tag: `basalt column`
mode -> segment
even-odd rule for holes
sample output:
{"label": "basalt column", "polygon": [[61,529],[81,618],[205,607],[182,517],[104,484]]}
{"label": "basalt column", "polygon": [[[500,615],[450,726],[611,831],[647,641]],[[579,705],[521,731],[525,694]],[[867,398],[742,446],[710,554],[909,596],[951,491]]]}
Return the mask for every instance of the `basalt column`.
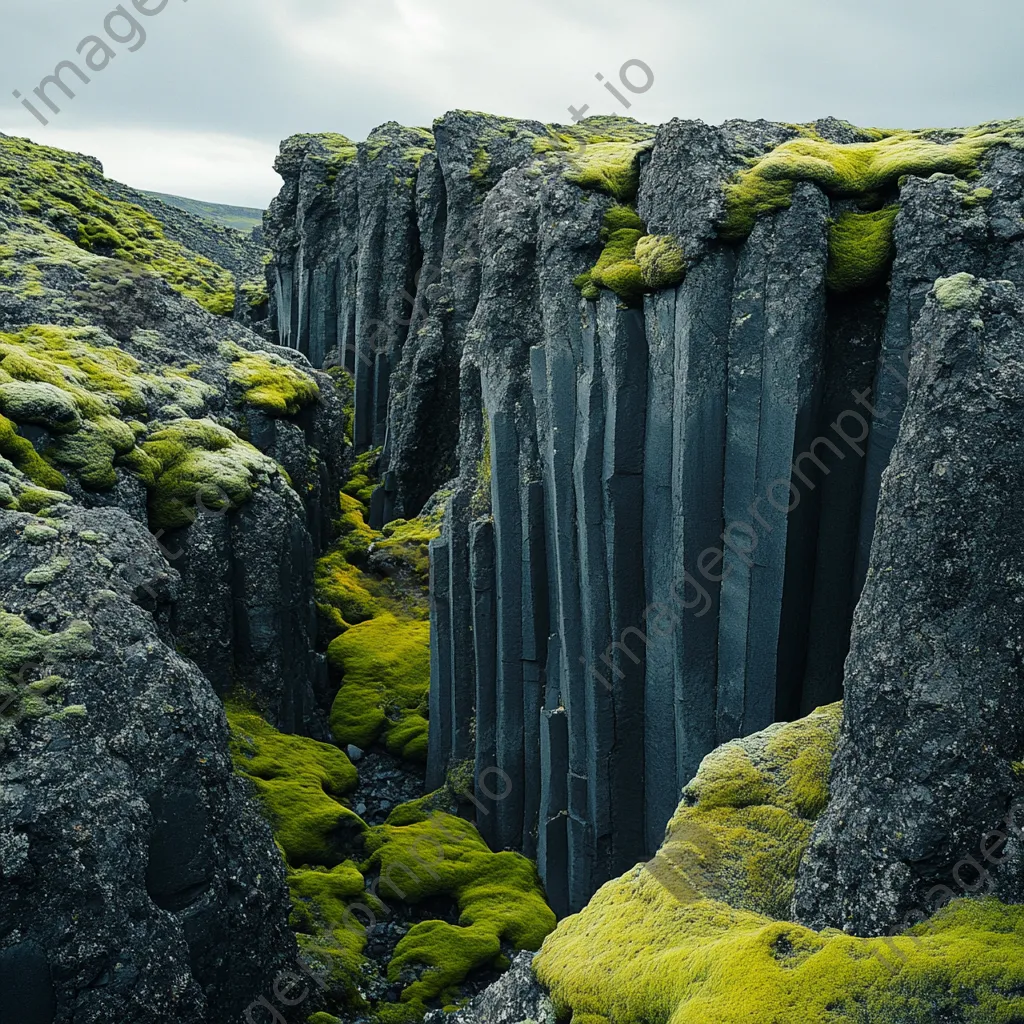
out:
{"label": "basalt column", "polygon": [[[717,681],[723,515],[724,458],[727,409],[728,343],[735,258],[731,249],[716,250],[690,272],[678,292],[675,307],[673,426],[672,526],[674,592],[653,598],[670,603],[675,624],[673,677],[677,750],[676,793],[693,777],[702,758],[716,745]],[[664,819],[660,813],[651,823],[651,837]]]}
{"label": "basalt column", "polygon": [[439,788],[444,783],[452,746],[452,727],[451,710],[453,703],[451,656],[452,645],[451,638],[450,577],[449,546],[447,540],[440,538],[430,542],[429,546],[431,609],[430,648],[431,670],[429,700],[430,739],[426,783],[429,790]]}
{"label": "basalt column", "polygon": [[376,130],[359,149],[359,254],[356,313],[355,396],[354,443],[358,450],[382,445],[385,440],[391,370],[399,362],[410,319],[410,301],[421,259],[415,204],[415,184],[419,160],[433,142],[428,133],[391,124]]}
{"label": "basalt column", "polygon": [[804,586],[813,572],[814,532],[808,526],[811,499],[792,482],[794,460],[814,441],[821,396],[829,205],[814,186],[799,185],[791,208],[759,222],[739,254],[729,344],[729,379],[724,498],[725,550],[721,601],[717,714],[719,743],[766,727],[776,720],[777,688],[793,685],[780,675],[796,647],[806,642],[806,608],[783,606],[787,579]]}
{"label": "basalt column", "polygon": [[496,765],[496,668],[497,648],[496,625],[496,576],[493,521],[485,517],[473,523],[470,529],[470,572],[473,591],[473,637],[475,681],[475,794],[479,810],[478,827],[482,835],[492,846],[496,841],[495,801],[504,791],[505,786],[498,784]]}

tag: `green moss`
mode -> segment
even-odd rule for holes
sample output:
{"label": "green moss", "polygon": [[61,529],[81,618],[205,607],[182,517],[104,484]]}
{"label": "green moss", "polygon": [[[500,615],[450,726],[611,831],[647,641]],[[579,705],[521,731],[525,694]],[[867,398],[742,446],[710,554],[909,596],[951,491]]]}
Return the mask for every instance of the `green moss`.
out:
{"label": "green moss", "polygon": [[333,634],[332,639],[353,626],[372,619],[381,609],[381,594],[370,592],[374,582],[356,566],[349,562],[343,550],[334,549],[317,561],[314,580],[319,611],[329,621]]}
{"label": "green moss", "polygon": [[231,381],[242,389],[246,403],[276,416],[293,416],[307,405],[319,400],[319,388],[313,378],[292,366],[282,357],[268,353],[250,353],[235,345],[227,345],[224,353],[233,358],[229,371]]}
{"label": "green moss", "polygon": [[115,485],[119,464],[131,469],[150,485],[156,468],[136,445],[147,426],[127,418],[146,414],[150,402],[174,399],[195,412],[204,406],[209,388],[180,370],[166,369],[158,375],[144,373],[136,359],[109,345],[98,344],[101,337],[96,330],[35,325],[15,334],[0,334],[0,407],[16,422],[45,426],[53,437],[41,456],[9,426],[0,425],[0,442],[11,455],[4,455],[37,483],[48,488],[63,488],[65,481],[58,468],[71,472],[88,489],[103,490]]}
{"label": "green moss", "polygon": [[634,210],[625,206],[618,205],[610,208],[604,218],[601,236],[604,247],[595,267],[574,281],[585,298],[596,299],[602,287],[613,291],[625,302],[633,303],[639,299],[647,288],[641,268],[636,258],[637,244],[646,232],[643,223]]}
{"label": "green moss", "polygon": [[960,273],[950,277],[937,280],[934,286],[934,292],[936,299],[942,308],[947,310],[970,309],[976,307],[983,293],[983,288],[975,277],[968,273]]}
{"label": "green moss", "polygon": [[73,433],[82,426],[82,418],[74,398],[66,391],[47,383],[14,381],[0,385],[0,410],[18,422],[40,425],[56,433]]}
{"label": "green moss", "polygon": [[368,747],[381,737],[387,742],[389,731],[400,721],[403,712],[422,712],[429,683],[429,623],[425,621],[403,620],[390,613],[383,613],[374,619],[355,625],[333,641],[328,650],[329,662],[342,678],[342,685],[335,699],[331,715],[331,730],[339,743]]}
{"label": "green moss", "polygon": [[555,924],[532,863],[514,852],[492,853],[471,824],[450,814],[427,811],[420,802],[396,808],[386,824],[370,830],[365,838],[369,857],[363,871],[380,870],[379,892],[384,900],[395,898],[415,904],[431,897],[446,896],[455,900],[459,914],[457,924],[431,920],[416,924],[398,944],[388,970],[389,979],[397,981],[406,967],[427,966],[421,977],[404,988],[401,999],[422,1015],[427,1003],[456,995],[455,987],[476,968],[497,963],[503,941],[521,949],[536,949]]}
{"label": "green moss", "polygon": [[350,476],[343,489],[343,493],[355,499],[368,509],[372,495],[378,484],[376,469],[382,449],[376,448],[362,453],[355,459]]}
{"label": "green moss", "polygon": [[124,422],[109,416],[103,416],[94,421],[85,421],[77,432],[58,436],[48,450],[49,457],[59,465],[71,469],[85,487],[92,490],[104,490],[113,487],[117,481],[115,462],[119,456],[129,455],[135,448],[135,434]]}
{"label": "green moss", "polygon": [[66,485],[63,476],[41,458],[29,441],[18,434],[13,423],[0,414],[0,455],[11,463],[34,483],[45,489],[53,491]]}
{"label": "green moss", "polygon": [[491,509],[491,477],[492,473],[491,456],[491,436],[489,419],[484,409],[482,417],[482,437],[481,456],[477,463],[476,472],[476,485],[471,502],[471,511],[473,515],[479,517],[489,514]]}
{"label": "green moss", "polygon": [[738,241],[748,236],[759,216],[789,207],[796,183],[803,181],[813,182],[834,198],[855,198],[881,194],[895,187],[905,175],[929,176],[940,172],[967,178],[976,173],[980,160],[991,147],[1001,144],[1020,145],[1024,128],[1020,122],[1001,122],[965,131],[949,143],[932,142],[927,132],[891,132],[873,141],[841,145],[803,136],[783,143],[740,173],[726,187],[726,216],[718,231],[725,240]]}
{"label": "green moss", "polygon": [[56,505],[71,501],[70,496],[62,492],[39,487],[30,487],[21,491],[18,497],[18,511],[34,514],[38,514]]}
{"label": "green moss", "polygon": [[34,586],[49,586],[70,567],[70,559],[62,557],[38,566],[25,575],[24,583]]}
{"label": "green moss", "polygon": [[773,921],[708,901],[682,906],[650,877],[642,875],[631,899],[624,900],[614,881],[602,888],[584,913],[564,923],[538,956],[535,966],[540,980],[551,987],[557,1009],[583,1012],[602,1011],[620,1024],[646,1024],[653,1019],[673,1024],[738,1023],[759,1020],[784,1021],[788,1024],[860,1024],[864,1022],[936,1022],[953,1018],[971,1024],[1014,1021],[1024,1010],[1024,963],[1024,908],[1003,906],[994,901],[957,901],[911,932],[893,939],[862,939],[835,932],[817,933],[784,921]]}
{"label": "green moss", "polygon": [[827,281],[829,288],[840,293],[849,292],[872,285],[884,279],[894,255],[894,224],[899,211],[898,204],[873,212],[843,212],[829,226],[829,258]]}
{"label": "green moss", "polygon": [[924,925],[893,939],[861,939],[834,931],[818,933],[781,919],[787,913],[800,858],[808,842],[813,818],[826,804],[828,771],[838,734],[839,706],[823,709],[805,720],[729,744],[709,756],[688,788],[657,857],[604,886],[583,912],[562,922],[534,961],[539,979],[550,988],[560,1015],[598,1015],[622,1024],[784,1021],[788,1024],[861,1024],[865,1022],[937,1022],[950,1017],[971,1024],[1014,1020],[1024,1009],[1024,907],[1006,907],[994,901],[956,901]]}
{"label": "green moss", "polygon": [[429,543],[440,535],[443,516],[443,507],[439,505],[433,513],[413,520],[394,520],[383,527],[380,538],[375,543],[375,550],[384,554],[394,561],[403,563],[416,577],[424,587],[429,586]]}
{"label": "green moss", "polygon": [[59,538],[59,531],[42,523],[30,523],[24,529],[22,533],[23,538],[29,543],[35,545],[39,545],[46,544]]}
{"label": "green moss", "polygon": [[[237,770],[252,779],[267,811],[277,840],[291,866],[320,865],[328,868],[343,865],[353,844],[365,827],[360,819],[339,800],[357,784],[357,772],[343,752],[334,747],[303,737],[280,733],[254,712],[238,705],[228,704],[227,711],[231,732],[231,752]],[[342,872],[329,879],[308,879],[302,884],[334,887],[351,883],[351,876]]]}
{"label": "green moss", "polygon": [[474,158],[468,173],[471,180],[480,183],[486,183],[488,180],[488,175],[491,165],[491,159],[485,148],[481,147],[474,152]]}
{"label": "green moss", "polygon": [[365,893],[363,877],[354,861],[347,861],[331,869],[321,868],[288,869],[288,882],[292,905],[290,924],[297,933],[297,940],[305,962],[325,982],[326,994],[333,1004],[361,1009],[365,1004],[358,991],[366,939],[364,921],[348,908],[354,903],[374,902],[372,897]]}
{"label": "green moss", "polygon": [[672,235],[646,235],[638,240],[635,249],[635,259],[640,269],[644,284],[648,289],[655,290],[673,287],[684,281],[687,267],[684,253]]}
{"label": "green moss", "polygon": [[265,278],[260,280],[244,282],[238,287],[249,309],[259,309],[269,304],[270,296]]}
{"label": "green moss", "polygon": [[546,137],[534,140],[533,147],[535,153],[563,153],[567,162],[566,179],[585,188],[604,192],[625,205],[634,201],[639,187],[639,163],[641,154],[651,148],[655,129],[626,118],[597,117],[585,119],[574,126],[551,126]]}
{"label": "green moss", "polygon": [[274,462],[229,430],[210,421],[182,419],[170,422],[153,432],[142,447],[144,455],[151,461],[154,469],[150,493],[150,523],[157,528],[170,528],[190,525],[194,521],[197,500],[208,510],[238,509],[247,502],[261,482],[270,479],[280,471]]}
{"label": "green moss", "polygon": [[[26,220],[25,226],[38,235],[56,238],[61,234],[51,226],[57,217],[72,221],[77,228],[77,243],[84,251],[118,259],[146,269],[162,277],[179,292],[194,299],[210,311],[230,316],[234,306],[234,279],[229,271],[166,237],[161,222],[139,206],[106,197],[98,188],[100,172],[70,153],[15,138],[0,138],[0,181],[3,193],[17,201]],[[41,297],[46,293],[37,280],[31,294]]]}
{"label": "green moss", "polygon": [[18,616],[0,610],[0,709],[0,737],[4,736],[23,721],[52,714],[60,708],[60,690],[65,680],[52,674],[35,679],[56,663],[64,660],[85,658],[93,653],[92,626],[82,621],[72,621],[62,632],[48,633],[38,631]]}
{"label": "green moss", "polygon": [[402,940],[388,968],[388,978],[393,982],[399,980],[403,967],[415,965],[428,967],[421,979],[407,986],[401,998],[412,1003],[425,1004],[457,991],[457,985],[474,970],[494,963],[501,954],[500,938],[487,923],[462,927],[437,920],[417,923]]}

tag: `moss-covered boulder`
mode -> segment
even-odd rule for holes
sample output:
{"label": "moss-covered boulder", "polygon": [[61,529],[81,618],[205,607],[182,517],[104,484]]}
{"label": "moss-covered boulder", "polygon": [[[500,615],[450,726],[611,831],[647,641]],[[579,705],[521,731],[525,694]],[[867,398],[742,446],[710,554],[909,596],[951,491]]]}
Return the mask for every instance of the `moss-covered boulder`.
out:
{"label": "moss-covered boulder", "polygon": [[838,704],[791,725],[781,725],[713,751],[687,789],[658,856],[604,886],[581,913],[565,920],[546,941],[534,964],[538,978],[550,989],[558,1011],[575,1021],[608,1020],[623,1024],[750,1024],[923,1024],[1011,1022],[1024,1012],[1024,909],[982,899],[956,901],[927,922],[892,938],[862,939],[833,930],[818,932],[787,921],[800,859],[807,847],[813,823],[827,803],[829,767],[838,736],[840,709]]}

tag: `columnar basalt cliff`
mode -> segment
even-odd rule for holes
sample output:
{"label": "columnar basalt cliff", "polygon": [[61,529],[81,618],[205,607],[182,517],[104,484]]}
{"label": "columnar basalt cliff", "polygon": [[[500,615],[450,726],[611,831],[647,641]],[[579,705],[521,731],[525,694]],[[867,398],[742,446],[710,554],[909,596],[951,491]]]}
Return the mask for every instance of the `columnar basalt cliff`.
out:
{"label": "columnar basalt cliff", "polygon": [[[339,135],[298,135],[281,146],[282,192],[267,216],[267,287],[237,281],[258,255],[229,235],[195,239],[202,225],[105,178],[94,159],[0,137],[0,1017],[24,1024],[218,1024],[241,1019],[313,1024],[418,1024],[454,1008],[465,1023],[744,1024],[759,1018],[807,1024],[986,1024],[1024,1020],[1024,740],[1019,489],[1024,398],[1024,122],[940,132],[873,132],[830,119],[807,125],[589,119],[569,128],[454,111],[425,129],[386,124],[358,145]],[[266,304],[279,347],[249,330]]]}
{"label": "columnar basalt cliff", "polygon": [[[279,167],[287,182],[270,220],[278,330],[282,343],[355,370],[357,447],[380,450],[375,522],[415,515],[434,491],[448,490],[444,534],[432,544],[433,650],[428,781],[438,784],[451,764],[475,761],[480,828],[491,843],[535,855],[556,910],[579,909],[601,883],[657,850],[682,788],[714,747],[841,698],[856,604],[866,579],[888,571],[886,537],[876,538],[876,510],[902,417],[915,327],[935,280],[962,272],[1024,284],[1021,125],[1005,122],[957,132],[869,132],[832,119],[805,126],[674,121],[656,129],[623,119],[593,118],[567,128],[459,112],[439,118],[430,135],[387,124],[358,147],[308,135],[284,144]],[[956,834],[986,827],[1013,787],[1002,786],[986,811],[966,812]],[[864,915],[826,902],[816,922],[866,926]],[[881,614],[873,582],[858,622]],[[928,851],[936,871],[954,851],[941,843]],[[843,757],[864,740],[851,724]],[[325,261],[334,285],[318,287]]]}

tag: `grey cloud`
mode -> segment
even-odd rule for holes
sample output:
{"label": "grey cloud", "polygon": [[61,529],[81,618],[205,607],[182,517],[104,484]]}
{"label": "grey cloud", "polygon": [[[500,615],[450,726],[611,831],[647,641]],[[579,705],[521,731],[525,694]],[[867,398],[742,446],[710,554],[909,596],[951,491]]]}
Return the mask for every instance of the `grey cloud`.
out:
{"label": "grey cloud", "polygon": [[[860,123],[890,126],[961,124],[1014,115],[1024,109],[1024,81],[1018,73],[1024,6],[1004,0],[978,0],[967,9],[948,0],[861,0],[857,5],[826,0],[735,0],[728,4],[672,0],[564,0],[556,5],[527,0],[509,6],[462,0],[378,0],[371,6],[346,0],[172,0],[161,14],[146,21],[147,42],[136,54],[117,46],[118,57],[61,114],[62,126],[83,129],[116,125],[226,133],[268,142],[298,131],[336,130],[360,138],[386,119],[424,125],[445,109],[460,106],[549,120],[568,120],[568,106],[589,103],[593,112],[621,112],[593,76],[598,70],[613,78],[625,59],[639,56],[656,70],[656,86],[629,111],[641,119],[763,117],[797,121],[832,113]],[[4,74],[8,88],[28,93],[59,61],[74,56],[78,40],[101,29],[112,0],[3,0],[6,47]],[[24,117],[26,133],[46,142],[43,130],[11,100],[7,104]]]}

